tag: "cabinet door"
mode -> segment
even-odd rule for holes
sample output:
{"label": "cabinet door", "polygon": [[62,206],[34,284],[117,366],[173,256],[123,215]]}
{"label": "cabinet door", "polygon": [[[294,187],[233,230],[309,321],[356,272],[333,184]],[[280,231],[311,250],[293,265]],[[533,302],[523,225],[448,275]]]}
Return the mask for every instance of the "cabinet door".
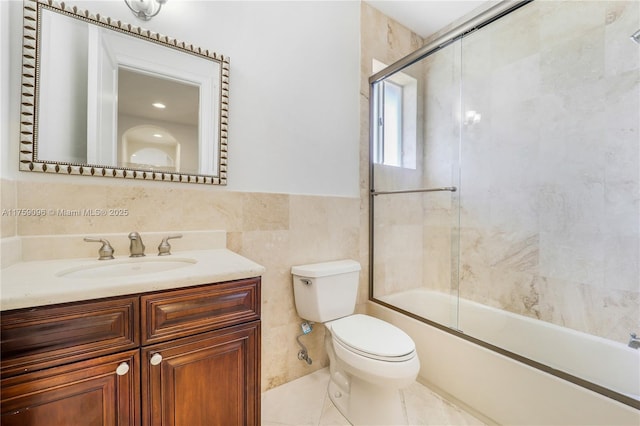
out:
{"label": "cabinet door", "polygon": [[142,386],[143,426],[154,426],[221,426],[260,425],[260,420],[260,321],[254,322],[142,348]]}
{"label": "cabinet door", "polygon": [[0,385],[1,426],[33,426],[46,425],[85,426],[102,425],[139,425],[139,350],[133,350],[122,353],[33,372],[1,380]]}

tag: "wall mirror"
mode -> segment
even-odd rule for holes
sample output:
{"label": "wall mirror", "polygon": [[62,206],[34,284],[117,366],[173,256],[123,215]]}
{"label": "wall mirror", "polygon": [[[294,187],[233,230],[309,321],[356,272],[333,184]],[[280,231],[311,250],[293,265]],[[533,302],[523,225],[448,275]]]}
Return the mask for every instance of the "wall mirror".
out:
{"label": "wall mirror", "polygon": [[226,185],[227,155],[229,62],[227,57],[160,34],[50,0],[24,0],[24,24],[20,156],[20,170],[52,173]]}

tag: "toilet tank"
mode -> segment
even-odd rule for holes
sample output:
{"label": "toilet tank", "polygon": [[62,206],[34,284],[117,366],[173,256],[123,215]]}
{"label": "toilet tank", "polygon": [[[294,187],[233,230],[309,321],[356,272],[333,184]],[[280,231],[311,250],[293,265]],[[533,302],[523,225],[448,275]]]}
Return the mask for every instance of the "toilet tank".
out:
{"label": "toilet tank", "polygon": [[292,267],[294,294],[296,308],[299,316],[305,320],[317,322],[325,322],[350,315],[354,312],[356,303],[359,279],[360,264],[353,260],[340,260],[336,261],[296,266]]}

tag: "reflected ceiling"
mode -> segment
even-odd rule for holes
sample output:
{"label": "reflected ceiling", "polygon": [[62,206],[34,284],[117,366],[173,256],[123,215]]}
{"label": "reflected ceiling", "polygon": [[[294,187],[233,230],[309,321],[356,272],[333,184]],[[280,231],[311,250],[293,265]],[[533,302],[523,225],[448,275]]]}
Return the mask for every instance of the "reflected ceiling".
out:
{"label": "reflected ceiling", "polygon": [[[131,71],[120,67],[118,74],[119,100],[119,111],[124,114],[161,121],[177,123],[187,125],[198,125],[199,109],[199,90],[197,86],[169,79],[155,77],[150,75]],[[152,104],[160,102],[166,107],[162,109],[153,107]]]}

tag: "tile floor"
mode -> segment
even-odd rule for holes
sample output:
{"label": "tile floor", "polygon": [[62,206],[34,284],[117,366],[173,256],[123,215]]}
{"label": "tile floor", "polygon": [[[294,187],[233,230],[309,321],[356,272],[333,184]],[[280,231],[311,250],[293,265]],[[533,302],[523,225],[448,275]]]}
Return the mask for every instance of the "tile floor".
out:
{"label": "tile floor", "polygon": [[[262,394],[262,426],[301,426],[305,425],[322,426],[349,426],[348,422],[333,405],[326,392],[329,379],[329,372],[327,367],[301,378],[272,389]],[[439,425],[478,426],[485,425],[481,421],[447,401],[424,386],[417,382],[401,392],[407,411],[409,425]]]}

